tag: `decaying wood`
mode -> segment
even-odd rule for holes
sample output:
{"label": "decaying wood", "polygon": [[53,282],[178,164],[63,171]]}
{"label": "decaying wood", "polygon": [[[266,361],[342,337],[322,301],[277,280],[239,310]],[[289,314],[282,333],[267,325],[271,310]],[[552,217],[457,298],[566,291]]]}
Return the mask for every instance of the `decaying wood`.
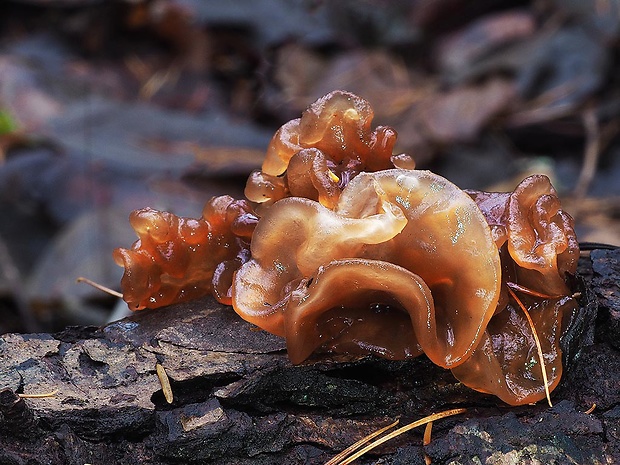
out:
{"label": "decaying wood", "polygon": [[[207,463],[230,464],[304,464],[323,463],[361,438],[399,418],[401,425],[442,410],[466,406],[466,413],[434,422],[432,441],[423,447],[423,430],[407,432],[358,459],[358,463],[424,464],[426,456],[433,464],[512,463],[620,463],[620,251],[595,250],[580,269],[586,283],[582,290],[583,307],[573,320],[564,344],[569,366],[560,386],[553,394],[553,409],[544,404],[512,408],[491,396],[473,392],[424,358],[403,362],[392,362],[370,357],[359,359],[318,357],[299,366],[289,364],[283,340],[255,328],[238,318],[232,310],[209,299],[137,314],[102,328],[70,328],[59,334],[6,334],[0,340],[0,463],[16,464]],[[55,392],[52,397],[22,398],[17,395]],[[173,396],[164,397],[164,372]]]}

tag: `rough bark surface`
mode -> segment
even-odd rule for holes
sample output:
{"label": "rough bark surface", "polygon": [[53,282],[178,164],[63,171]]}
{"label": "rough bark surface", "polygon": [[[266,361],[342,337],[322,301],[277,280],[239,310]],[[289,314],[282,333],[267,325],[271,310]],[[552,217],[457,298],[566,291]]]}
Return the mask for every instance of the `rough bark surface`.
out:
{"label": "rough bark surface", "polygon": [[[318,358],[296,367],[288,361],[283,340],[254,328],[237,317],[233,311],[209,299],[152,311],[142,312],[102,328],[70,328],[59,334],[6,334],[0,338],[0,454],[1,464],[149,464],[198,463],[239,464],[320,464],[365,435],[400,417],[402,424],[448,408],[467,407],[464,414],[435,422],[432,443],[422,448],[422,431],[408,432],[360,459],[358,463],[425,464],[425,452],[434,464],[596,464],[620,464],[620,250],[597,250],[581,262],[582,307],[564,341],[568,367],[560,386],[553,394],[554,408],[543,403],[511,408],[493,397],[471,391],[423,357],[407,362],[392,362],[370,357],[360,359]],[[166,402],[156,370],[156,363],[162,364],[170,378],[174,402]],[[52,398],[20,399],[15,395],[57,391]],[[595,403],[593,413],[584,413]]]}

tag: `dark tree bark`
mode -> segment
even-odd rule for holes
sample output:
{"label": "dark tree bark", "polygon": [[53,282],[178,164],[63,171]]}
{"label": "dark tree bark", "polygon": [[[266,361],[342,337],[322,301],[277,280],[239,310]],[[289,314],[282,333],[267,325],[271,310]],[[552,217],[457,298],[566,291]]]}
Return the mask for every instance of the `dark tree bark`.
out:
{"label": "dark tree bark", "polygon": [[[425,452],[434,464],[515,463],[620,463],[620,251],[595,250],[581,264],[582,307],[563,342],[568,366],[561,384],[553,394],[554,408],[543,403],[511,408],[494,397],[473,392],[456,381],[449,372],[436,367],[425,358],[396,363],[375,358],[318,358],[296,367],[289,363],[283,340],[252,327],[237,317],[232,310],[209,299],[138,314],[102,328],[70,328],[59,334],[6,334],[0,338],[0,403],[0,464],[145,464],[200,463],[237,464],[321,464],[363,436],[399,418],[402,424],[448,408],[467,407],[467,413],[437,421],[430,444],[422,448],[422,431],[408,432],[360,459],[358,463],[423,464]],[[174,401],[167,403],[155,368],[161,363],[170,378]],[[53,397],[24,400],[15,394],[57,391]],[[593,413],[584,413],[595,403]]]}

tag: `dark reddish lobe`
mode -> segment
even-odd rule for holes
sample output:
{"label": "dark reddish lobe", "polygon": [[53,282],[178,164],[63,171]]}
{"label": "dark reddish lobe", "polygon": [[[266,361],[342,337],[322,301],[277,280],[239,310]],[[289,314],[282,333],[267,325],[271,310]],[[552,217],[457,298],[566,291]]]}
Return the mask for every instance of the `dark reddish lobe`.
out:
{"label": "dark reddish lobe", "polygon": [[[156,308],[174,303],[195,299],[213,292],[225,303],[230,303],[229,289],[232,283],[232,274],[249,256],[249,239],[258,220],[247,201],[236,201],[227,195],[212,198],[206,205],[201,218],[182,218],[170,213],[147,209],[138,210],[132,213],[130,221],[139,238],[130,249],[119,248],[114,251],[115,261],[126,269],[120,284],[124,298],[130,309]],[[222,263],[226,272],[219,272],[215,277],[216,290],[213,281],[215,271]]]}

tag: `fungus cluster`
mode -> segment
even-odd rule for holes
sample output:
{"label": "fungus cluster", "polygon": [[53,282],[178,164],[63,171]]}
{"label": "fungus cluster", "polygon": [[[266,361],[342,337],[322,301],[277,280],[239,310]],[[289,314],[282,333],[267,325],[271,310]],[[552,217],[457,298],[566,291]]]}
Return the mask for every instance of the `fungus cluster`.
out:
{"label": "fungus cluster", "polygon": [[512,405],[537,401],[558,384],[562,370],[560,343],[566,320],[578,308],[567,284],[568,276],[575,273],[579,251],[570,216],[562,210],[556,193],[546,176],[529,176],[512,193],[466,192],[433,172],[415,169],[411,157],[392,154],[397,132],[387,127],[371,128],[373,114],[368,102],[353,94],[336,90],[313,103],[300,117],[283,125],[274,135],[261,170],[248,177],[245,201],[219,196],[207,203],[201,219],[190,219],[148,209],[134,211],[130,220],[140,239],[130,249],[116,249],[115,261],[126,269],[121,283],[124,297],[132,309],[153,308],[211,293],[221,302],[231,305],[243,319],[286,339],[290,361],[300,364],[316,351],[373,354],[390,359],[405,359],[425,353],[435,364],[450,369],[461,382],[476,390],[493,394]]}
{"label": "fungus cluster", "polygon": [[249,258],[249,245],[257,219],[250,204],[244,200],[235,200],[229,196],[218,196],[208,201],[203,210],[202,217],[197,219],[178,217],[171,213],[146,208],[134,211],[130,216],[130,223],[139,238],[130,249],[117,248],[113,254],[116,263],[125,268],[121,283],[124,299],[132,310],[155,308],[200,297],[212,293],[221,303],[230,304],[230,291],[234,271]]}

